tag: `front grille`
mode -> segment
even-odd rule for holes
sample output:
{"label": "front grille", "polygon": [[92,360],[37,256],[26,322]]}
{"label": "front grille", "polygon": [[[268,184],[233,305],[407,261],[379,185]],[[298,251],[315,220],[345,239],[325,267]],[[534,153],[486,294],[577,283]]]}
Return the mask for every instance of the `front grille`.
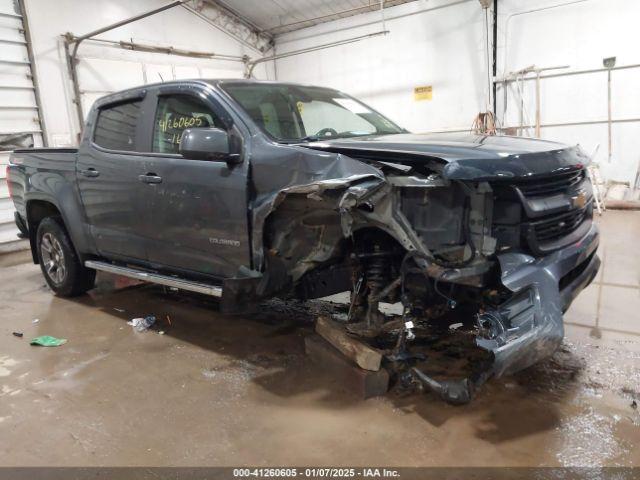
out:
{"label": "front grille", "polygon": [[585,169],[579,169],[555,174],[542,178],[527,180],[521,180],[514,184],[525,197],[547,196],[570,191],[582,183],[585,178]]}
{"label": "front grille", "polygon": [[525,248],[537,255],[544,255],[564,247],[580,239],[590,228],[592,216],[592,189],[584,168],[573,168],[569,170],[528,178],[496,181],[491,184],[494,193],[493,234],[497,241],[497,249],[503,251],[512,248]]}
{"label": "front grille", "polygon": [[549,216],[537,221],[531,223],[536,239],[538,243],[544,243],[553,241],[565,236],[576,230],[589,215],[591,205],[588,205],[583,208]]}

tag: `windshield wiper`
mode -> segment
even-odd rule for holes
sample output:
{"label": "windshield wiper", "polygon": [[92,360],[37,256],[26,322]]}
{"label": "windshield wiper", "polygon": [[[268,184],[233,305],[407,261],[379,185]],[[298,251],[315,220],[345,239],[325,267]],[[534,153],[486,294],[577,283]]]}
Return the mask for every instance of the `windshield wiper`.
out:
{"label": "windshield wiper", "polygon": [[319,137],[315,135],[310,135],[303,137],[298,140],[300,142],[314,142],[319,141]]}

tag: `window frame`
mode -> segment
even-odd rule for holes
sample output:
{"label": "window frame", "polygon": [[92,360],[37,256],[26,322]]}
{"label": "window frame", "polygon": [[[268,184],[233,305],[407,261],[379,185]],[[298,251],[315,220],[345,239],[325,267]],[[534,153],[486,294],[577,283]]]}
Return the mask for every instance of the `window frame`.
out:
{"label": "window frame", "polygon": [[234,122],[228,111],[213,96],[213,92],[208,90],[203,85],[189,84],[172,84],[158,87],[151,96],[152,105],[150,119],[144,141],[145,155],[154,157],[175,158],[179,158],[192,161],[203,161],[201,160],[187,159],[179,153],[165,153],[153,151],[153,138],[156,126],[155,121],[161,98],[169,96],[189,96],[200,102],[208,108],[223,123],[225,131],[231,136]]}
{"label": "window frame", "polygon": [[[145,130],[144,121],[146,91],[141,91],[138,95],[128,96],[116,99],[100,105],[96,106],[95,122],[91,131],[91,135],[90,140],[92,147],[103,152],[130,155],[138,155],[145,152],[140,151],[140,138]],[[134,141],[133,146],[133,150],[122,150],[105,147],[98,144],[95,139],[97,129],[100,117],[103,111],[125,104],[135,103],[140,101],[139,122],[137,126],[133,137]]]}
{"label": "window frame", "polygon": [[[233,106],[233,107],[251,127],[264,136],[273,143],[281,145],[296,145],[300,143],[300,139],[281,139],[274,136],[254,120],[244,107],[226,88],[228,86],[251,86],[251,81],[235,80],[221,80],[217,86],[224,96]],[[393,133],[391,135],[406,133],[410,133],[406,128],[402,127],[379,111],[360,100],[344,92],[332,88],[312,86],[310,87],[320,89],[334,93],[339,97],[352,100],[388,121],[392,125],[400,131]],[[296,84],[272,82],[279,85],[302,86]],[[341,137],[337,139],[352,138],[357,137]]]}
{"label": "window frame", "polygon": [[[224,96],[220,97],[220,93],[215,90],[213,86],[207,83],[199,83],[185,81],[178,83],[171,83],[125,91],[98,99],[94,104],[83,136],[82,143],[89,146],[99,152],[122,155],[133,156],[176,158],[193,161],[199,160],[187,159],[180,154],[171,154],[152,151],[153,134],[159,97],[167,95],[187,95],[192,96],[201,101],[218,117],[225,126],[225,131],[229,134],[233,144],[232,148],[238,150],[238,154],[243,154],[243,144],[250,134],[244,121],[233,109],[233,104],[226,105]],[[100,111],[115,105],[142,100],[141,121],[136,132],[134,143],[136,150],[116,150],[103,147],[95,143],[94,139],[97,122]]]}
{"label": "window frame", "polygon": [[[184,93],[173,93],[169,94],[156,95],[155,107],[153,116],[153,120],[151,132],[151,142],[149,147],[151,154],[173,156],[183,156],[178,152],[174,153],[166,152],[159,152],[154,150],[155,146],[156,134],[158,127],[157,122],[160,109],[160,102],[166,99],[174,99],[182,97],[189,99],[194,103],[200,104],[207,113],[217,122],[223,123],[219,115],[211,108],[209,104],[202,99],[196,96]],[[211,126],[207,128],[221,128],[219,127]],[[185,127],[182,131],[183,131],[190,127]],[[224,130],[227,131],[226,124]]]}

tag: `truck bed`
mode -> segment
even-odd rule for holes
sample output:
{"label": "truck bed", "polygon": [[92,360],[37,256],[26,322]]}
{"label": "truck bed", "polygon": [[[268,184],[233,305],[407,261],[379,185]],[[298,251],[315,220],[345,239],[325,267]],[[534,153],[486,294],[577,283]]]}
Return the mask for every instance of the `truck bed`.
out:
{"label": "truck bed", "polygon": [[[20,149],[14,150],[10,157],[10,163],[18,167],[22,166],[28,168],[24,172],[25,176],[39,171],[45,170],[50,171],[68,171],[75,170],[75,163],[78,152],[78,148],[31,148],[29,149]],[[29,167],[34,170],[28,170]]]}

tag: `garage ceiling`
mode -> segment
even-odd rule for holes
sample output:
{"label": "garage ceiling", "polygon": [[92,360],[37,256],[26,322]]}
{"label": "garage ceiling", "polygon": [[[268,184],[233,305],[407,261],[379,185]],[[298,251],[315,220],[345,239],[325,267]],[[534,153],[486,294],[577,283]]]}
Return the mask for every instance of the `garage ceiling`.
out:
{"label": "garage ceiling", "polygon": [[[376,0],[216,0],[216,3],[221,4],[252,23],[259,28],[275,35],[284,33],[349,16],[355,15],[380,9],[380,2]],[[386,0],[384,4],[385,8],[409,2],[415,0]]]}

